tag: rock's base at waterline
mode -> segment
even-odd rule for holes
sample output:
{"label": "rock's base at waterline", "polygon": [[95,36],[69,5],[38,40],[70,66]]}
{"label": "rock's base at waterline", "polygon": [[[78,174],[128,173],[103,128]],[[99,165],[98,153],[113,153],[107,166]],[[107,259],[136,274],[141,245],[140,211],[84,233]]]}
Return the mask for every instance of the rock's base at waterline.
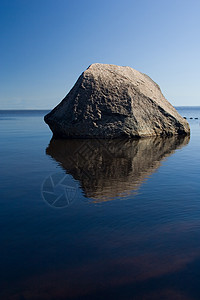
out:
{"label": "rock's base at waterline", "polygon": [[84,72],[83,72],[71,90],[63,100],[49,113],[45,116],[44,120],[49,126],[53,133],[54,137],[65,138],[99,138],[140,137],[167,135],[165,136],[181,134],[186,135],[190,133],[189,124],[164,97],[159,87],[150,77],[131,68],[105,64],[93,64]]}

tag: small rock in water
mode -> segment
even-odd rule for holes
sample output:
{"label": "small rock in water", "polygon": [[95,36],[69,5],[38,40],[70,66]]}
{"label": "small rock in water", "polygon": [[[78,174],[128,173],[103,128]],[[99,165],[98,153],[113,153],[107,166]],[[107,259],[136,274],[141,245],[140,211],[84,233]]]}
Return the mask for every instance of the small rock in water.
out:
{"label": "small rock in water", "polygon": [[190,133],[189,124],[164,97],[158,85],[148,76],[129,67],[124,67],[113,65],[96,63],[92,65],[85,71],[81,75],[69,93],[51,112],[46,115],[44,119],[52,131],[55,137],[66,138],[99,138],[138,137],[181,134],[185,135]]}

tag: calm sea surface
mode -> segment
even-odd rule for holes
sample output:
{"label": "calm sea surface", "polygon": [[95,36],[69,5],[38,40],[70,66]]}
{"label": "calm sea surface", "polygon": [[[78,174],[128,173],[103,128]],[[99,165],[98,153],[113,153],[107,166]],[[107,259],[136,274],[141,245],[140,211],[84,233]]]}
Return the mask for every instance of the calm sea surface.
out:
{"label": "calm sea surface", "polygon": [[136,141],[122,140],[107,141],[99,140],[51,140],[51,132],[43,120],[46,111],[0,111],[0,241],[0,264],[1,268],[0,279],[1,285],[0,300],[24,300],[107,299],[182,299],[200,299],[200,107],[178,107],[179,114],[188,118],[191,129],[191,137],[153,138]]}

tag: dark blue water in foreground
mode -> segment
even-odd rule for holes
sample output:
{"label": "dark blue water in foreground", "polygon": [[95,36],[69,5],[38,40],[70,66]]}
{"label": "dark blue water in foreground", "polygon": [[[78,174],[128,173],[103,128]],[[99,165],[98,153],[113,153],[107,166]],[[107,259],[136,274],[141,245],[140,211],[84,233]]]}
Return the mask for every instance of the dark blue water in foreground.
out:
{"label": "dark blue water in foreground", "polygon": [[1,248],[0,262],[1,270],[0,277],[1,285],[0,300],[92,299],[200,299],[200,140],[200,108],[183,107],[178,109],[179,113],[188,119],[191,129],[191,137],[181,138],[175,137],[162,139],[154,138],[135,141],[119,140],[106,142],[95,140],[51,141],[51,132],[43,121],[44,111],[0,111],[0,156],[1,160],[0,171],[0,212]]}

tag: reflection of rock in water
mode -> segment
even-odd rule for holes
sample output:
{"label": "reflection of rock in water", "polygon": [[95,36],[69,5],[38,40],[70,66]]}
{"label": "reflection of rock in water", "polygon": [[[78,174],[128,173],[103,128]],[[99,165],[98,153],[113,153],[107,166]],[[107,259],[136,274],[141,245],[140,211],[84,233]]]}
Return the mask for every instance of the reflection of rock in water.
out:
{"label": "reflection of rock in water", "polygon": [[155,138],[150,138],[135,140],[78,140],[58,140],[52,139],[46,151],[46,153],[56,160],[66,171],[79,181],[87,198],[94,198],[94,202],[106,201],[123,194],[127,194],[136,192],[140,185],[153,171],[159,167],[160,161],[174,152],[178,148],[185,145],[189,142],[189,136],[183,137],[173,136],[175,137]]}

